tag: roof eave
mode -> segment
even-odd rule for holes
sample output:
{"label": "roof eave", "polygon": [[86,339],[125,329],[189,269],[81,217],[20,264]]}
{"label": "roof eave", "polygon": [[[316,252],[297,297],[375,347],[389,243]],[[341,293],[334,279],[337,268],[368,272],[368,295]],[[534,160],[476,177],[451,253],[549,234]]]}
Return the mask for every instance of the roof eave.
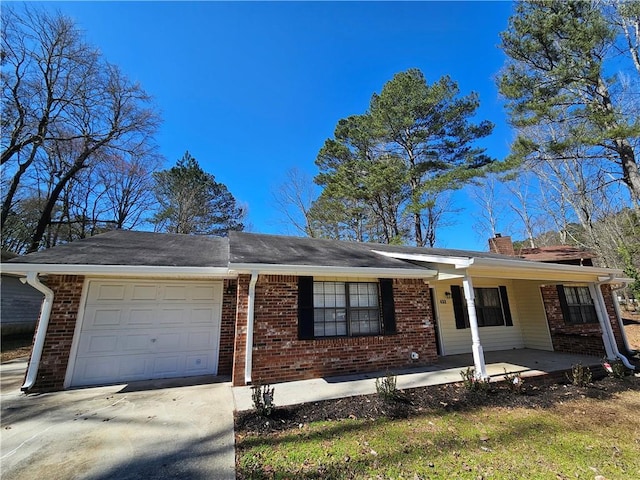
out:
{"label": "roof eave", "polygon": [[472,275],[493,276],[502,274],[505,278],[527,278],[543,280],[561,280],[592,281],[601,282],[603,277],[610,278],[609,283],[617,283],[625,281],[622,270],[585,266],[535,262],[518,260],[487,258],[476,258],[474,264],[468,269]]}
{"label": "roof eave", "polygon": [[34,272],[42,274],[60,274],[94,276],[160,276],[169,277],[173,276],[190,277],[205,277],[234,278],[227,267],[204,267],[168,266],[122,265],[90,265],[21,263],[4,263],[1,269],[2,273],[18,275],[24,275],[30,272]]}
{"label": "roof eave", "polygon": [[435,270],[420,268],[391,268],[369,267],[350,267],[303,265],[269,264],[255,263],[229,263],[229,272],[240,274],[248,274],[255,272],[262,274],[309,276],[336,276],[353,277],[406,278],[421,278],[428,279],[435,278],[439,272]]}

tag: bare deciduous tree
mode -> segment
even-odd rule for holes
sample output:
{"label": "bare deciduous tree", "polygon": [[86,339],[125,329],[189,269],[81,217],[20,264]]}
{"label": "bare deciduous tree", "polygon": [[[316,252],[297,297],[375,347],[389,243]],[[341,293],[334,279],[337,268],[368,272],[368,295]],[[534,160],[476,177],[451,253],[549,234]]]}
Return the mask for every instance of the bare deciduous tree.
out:
{"label": "bare deciduous tree", "polygon": [[[35,189],[40,200],[40,215],[30,234],[28,253],[40,248],[49,228],[61,197],[69,201],[80,193],[69,188],[86,168],[98,173],[97,166],[103,159],[118,156],[155,157],[153,137],[160,120],[150,98],[139,85],[128,80],[118,67],[105,61],[95,49],[87,45],[73,21],[58,13],[53,14],[27,6],[19,13],[11,8],[2,10],[2,115],[2,137],[1,158],[4,176],[3,183],[8,186],[3,192],[1,228],[5,227],[11,213],[22,199],[33,197]],[[62,211],[68,225],[72,221],[68,203],[63,202]],[[92,206],[93,216],[101,216],[100,207]],[[125,225],[122,216],[115,224]],[[44,183],[46,190],[40,188]]]}
{"label": "bare deciduous tree", "polygon": [[300,170],[295,167],[287,171],[285,182],[280,185],[272,194],[275,207],[282,215],[284,219],[283,223],[292,227],[297,233],[313,237],[317,236],[315,231],[310,212],[313,202],[317,196],[315,187],[312,178]]}

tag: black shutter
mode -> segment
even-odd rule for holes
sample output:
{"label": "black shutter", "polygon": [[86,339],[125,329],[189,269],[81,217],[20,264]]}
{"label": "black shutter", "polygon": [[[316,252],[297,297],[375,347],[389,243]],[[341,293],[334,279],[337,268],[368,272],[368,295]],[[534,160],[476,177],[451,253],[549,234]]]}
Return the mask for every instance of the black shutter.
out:
{"label": "black shutter", "polygon": [[500,295],[504,317],[506,327],[507,326],[513,326],[512,316],[511,316],[506,286],[499,286]]}
{"label": "black shutter", "polygon": [[393,293],[393,279],[379,279],[382,304],[383,318],[383,328],[384,334],[395,334],[396,332],[395,309]]}
{"label": "black shutter", "polygon": [[570,312],[563,285],[556,285],[557,289],[559,301],[561,309],[565,323],[570,323],[571,321]]}
{"label": "black shutter", "polygon": [[452,299],[455,318],[456,328],[458,329],[462,329],[466,328],[466,321],[465,308],[463,300],[461,287],[456,285],[451,285],[451,295]]}
{"label": "black shutter", "polygon": [[314,339],[314,319],[313,296],[313,277],[300,276],[298,279],[298,327],[299,339]]}

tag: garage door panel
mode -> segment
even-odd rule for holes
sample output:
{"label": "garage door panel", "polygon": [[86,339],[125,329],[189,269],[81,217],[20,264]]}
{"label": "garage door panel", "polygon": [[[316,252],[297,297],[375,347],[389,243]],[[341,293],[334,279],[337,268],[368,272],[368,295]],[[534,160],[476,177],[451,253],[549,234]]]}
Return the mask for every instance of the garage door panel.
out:
{"label": "garage door panel", "polygon": [[91,291],[88,299],[91,303],[98,301],[123,301],[126,297],[126,285],[121,283],[106,283],[108,284],[103,284]]}
{"label": "garage door panel", "polygon": [[88,287],[87,298],[71,383],[73,385],[87,385],[217,373],[222,292],[222,282],[190,282],[135,280],[129,281],[91,280]]}
{"label": "garage door panel", "polygon": [[206,286],[197,286],[191,289],[191,300],[196,301],[212,301],[215,303],[221,303],[222,299],[221,294],[222,290],[214,287],[204,285]]}
{"label": "garage door panel", "polygon": [[154,308],[149,308],[133,307],[128,310],[128,315],[124,318],[128,318],[128,321],[125,323],[130,327],[146,327],[150,326],[154,324],[154,320],[156,316],[156,312]]}
{"label": "garage door panel", "polygon": [[174,355],[156,355],[153,362],[153,373],[154,377],[162,377],[179,376],[184,369],[180,367],[183,362],[180,361],[185,357],[182,355],[172,354]]}
{"label": "garage door panel", "polygon": [[178,326],[184,325],[188,319],[189,309],[183,305],[179,306],[172,305],[170,306],[163,306],[158,308],[157,315],[157,320],[159,327]]}
{"label": "garage door panel", "polygon": [[176,351],[183,351],[186,345],[182,338],[186,335],[182,332],[176,331],[174,332],[167,332],[158,334],[154,343],[155,345],[155,351],[159,352]]}
{"label": "garage door panel", "polygon": [[120,336],[120,342],[121,348],[120,353],[130,354],[137,353],[150,353],[152,343],[150,334],[125,334]]}
{"label": "garage door panel", "polygon": [[118,340],[118,335],[97,335],[91,337],[88,343],[87,350],[87,354],[96,354],[112,353],[117,352]]}
{"label": "garage door panel", "polygon": [[199,325],[209,325],[213,323],[218,323],[214,319],[219,318],[218,309],[212,306],[213,307],[194,307],[191,311],[190,320],[190,324],[194,326]]}
{"label": "garage door panel", "polygon": [[118,378],[120,378],[124,381],[143,380],[149,377],[149,372],[150,368],[148,359],[143,356],[130,356],[125,359],[123,358],[119,358],[118,369]]}
{"label": "garage door panel", "polygon": [[108,309],[99,308],[101,309],[91,309],[87,312],[88,316],[87,320],[95,327],[119,326],[122,320],[121,314],[121,310],[116,308]]}
{"label": "garage door panel", "polygon": [[181,285],[168,285],[164,287],[164,293],[162,299],[166,301],[181,301],[185,302],[189,299],[187,294],[188,290],[187,286]]}
{"label": "garage door panel", "polygon": [[215,337],[214,333],[209,331],[203,330],[204,331],[191,332],[186,335],[186,350],[190,351],[199,350],[211,349],[216,347],[215,341]]}
{"label": "garage door panel", "polygon": [[158,285],[133,285],[131,288],[130,300],[135,301],[155,301],[158,296]]}
{"label": "garage door panel", "polygon": [[185,368],[188,375],[197,375],[204,374],[212,368],[211,364],[211,360],[209,356],[206,355],[190,354],[186,356],[186,363]]}

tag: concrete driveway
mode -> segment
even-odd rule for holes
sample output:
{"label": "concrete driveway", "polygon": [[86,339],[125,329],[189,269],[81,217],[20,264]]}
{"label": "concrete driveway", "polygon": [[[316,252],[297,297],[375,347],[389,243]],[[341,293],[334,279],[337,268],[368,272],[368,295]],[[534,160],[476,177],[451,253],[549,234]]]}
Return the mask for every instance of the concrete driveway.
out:
{"label": "concrete driveway", "polygon": [[35,395],[23,395],[19,390],[26,366],[25,361],[0,364],[1,396],[0,468],[3,480],[44,478],[57,479],[171,479],[235,479],[233,420],[233,400],[230,383],[211,383],[210,379],[200,378],[144,382]]}

